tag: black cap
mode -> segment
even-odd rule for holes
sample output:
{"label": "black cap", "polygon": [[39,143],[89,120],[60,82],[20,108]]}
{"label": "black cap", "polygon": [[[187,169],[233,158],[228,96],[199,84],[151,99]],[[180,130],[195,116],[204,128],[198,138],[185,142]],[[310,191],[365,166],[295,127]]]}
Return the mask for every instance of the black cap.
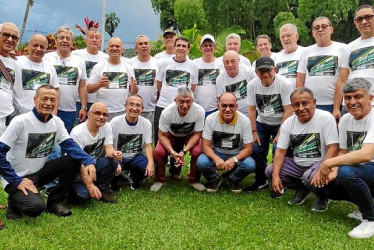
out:
{"label": "black cap", "polygon": [[275,67],[274,61],[269,57],[262,57],[256,60],[256,69],[254,70],[258,71],[256,70],[267,69],[271,69]]}

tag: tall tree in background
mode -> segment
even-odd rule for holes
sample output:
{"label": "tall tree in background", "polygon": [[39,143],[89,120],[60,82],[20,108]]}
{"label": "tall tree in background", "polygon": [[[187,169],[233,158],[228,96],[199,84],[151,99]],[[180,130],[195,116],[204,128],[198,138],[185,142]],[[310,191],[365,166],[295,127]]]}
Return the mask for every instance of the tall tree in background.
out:
{"label": "tall tree in background", "polygon": [[[178,23],[177,25],[177,20],[174,14],[174,6],[175,0],[151,0],[152,6],[156,14],[160,13],[160,26],[162,30],[164,30],[170,28],[174,28],[175,30],[179,30]],[[191,27],[193,24],[192,22]]]}
{"label": "tall tree in background", "polygon": [[106,16],[105,27],[105,31],[111,36],[109,37],[113,37],[115,30],[118,26],[119,22],[120,24],[120,20],[116,15],[116,13],[112,12],[111,13],[104,15]]}
{"label": "tall tree in background", "polygon": [[210,26],[207,21],[205,17],[205,13],[203,7],[203,0],[175,0],[174,11],[178,26],[180,30],[190,29],[195,22],[199,30],[210,30]]}
{"label": "tall tree in background", "polygon": [[18,40],[22,41],[22,40],[25,30],[28,17],[30,8],[34,5],[34,0],[27,0],[27,4],[24,16],[22,27],[20,33],[20,37],[19,35],[20,39]]}

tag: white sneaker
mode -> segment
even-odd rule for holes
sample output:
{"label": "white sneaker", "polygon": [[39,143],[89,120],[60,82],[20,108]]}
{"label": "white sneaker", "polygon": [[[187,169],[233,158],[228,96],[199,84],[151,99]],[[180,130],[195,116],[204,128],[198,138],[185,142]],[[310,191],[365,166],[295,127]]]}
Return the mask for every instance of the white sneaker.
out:
{"label": "white sneaker", "polygon": [[194,183],[189,185],[191,186],[197,191],[202,192],[206,190],[206,188],[203,184],[199,183]]}
{"label": "white sneaker", "polygon": [[159,191],[160,189],[164,184],[165,183],[160,182],[156,182],[150,187],[150,191],[155,192]]}
{"label": "white sneaker", "polygon": [[349,218],[350,218],[362,221],[362,213],[358,211],[355,211],[350,213],[346,216]]}
{"label": "white sneaker", "polygon": [[356,227],[351,231],[347,234],[351,237],[354,238],[369,238],[373,236],[374,236],[374,221],[372,221],[362,220],[361,224]]}

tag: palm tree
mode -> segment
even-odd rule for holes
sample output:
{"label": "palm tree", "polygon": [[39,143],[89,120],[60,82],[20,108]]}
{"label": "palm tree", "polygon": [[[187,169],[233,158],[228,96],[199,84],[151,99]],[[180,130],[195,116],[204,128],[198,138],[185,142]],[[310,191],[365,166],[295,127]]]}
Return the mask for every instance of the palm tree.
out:
{"label": "palm tree", "polygon": [[33,7],[34,3],[34,0],[27,0],[27,6],[25,12],[22,26],[20,34],[20,38],[19,41],[22,41],[22,37],[23,37],[26,26],[27,21],[30,8]]}
{"label": "palm tree", "polygon": [[119,22],[120,24],[120,20],[116,15],[116,13],[112,12],[111,13],[104,15],[106,16],[105,27],[105,31],[112,37],[115,30],[118,26]]}

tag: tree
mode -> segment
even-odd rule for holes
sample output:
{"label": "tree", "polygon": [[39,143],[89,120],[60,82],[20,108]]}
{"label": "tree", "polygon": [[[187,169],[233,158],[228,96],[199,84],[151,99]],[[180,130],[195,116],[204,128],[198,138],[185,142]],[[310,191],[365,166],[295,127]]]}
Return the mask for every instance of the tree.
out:
{"label": "tree", "polygon": [[34,0],[27,0],[27,4],[25,12],[22,26],[20,34],[20,39],[18,40],[22,41],[22,40],[25,30],[28,17],[30,8],[33,7],[34,3]]}
{"label": "tree", "polygon": [[160,13],[160,26],[162,30],[165,30],[169,28],[172,28],[176,30],[179,30],[178,23],[177,25],[177,20],[174,14],[174,6],[175,0],[151,0],[152,6],[156,14]]}
{"label": "tree", "polygon": [[120,20],[116,15],[116,13],[112,12],[111,13],[104,15],[106,16],[105,27],[105,31],[111,36],[109,37],[113,37],[115,30],[118,26],[119,22],[120,24]]}
{"label": "tree", "polygon": [[176,0],[174,6],[174,13],[177,20],[178,25],[179,29],[184,30],[192,26],[191,25],[191,24],[196,23],[200,30],[206,30],[210,27],[208,27],[208,23],[205,17],[205,13],[202,4],[203,0]]}

